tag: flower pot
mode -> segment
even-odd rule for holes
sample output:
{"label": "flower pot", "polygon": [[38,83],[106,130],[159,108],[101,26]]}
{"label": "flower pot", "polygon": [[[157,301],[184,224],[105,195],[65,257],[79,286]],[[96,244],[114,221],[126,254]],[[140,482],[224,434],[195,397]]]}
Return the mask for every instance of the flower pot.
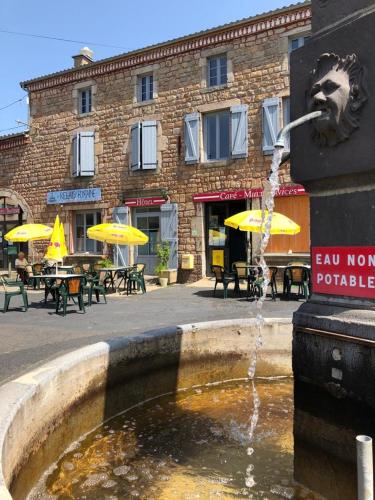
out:
{"label": "flower pot", "polygon": [[165,287],[167,287],[168,283],[168,278],[162,277],[159,276],[159,282],[160,286]]}
{"label": "flower pot", "polygon": [[172,284],[177,282],[177,269],[166,269],[162,271],[161,270],[160,275],[161,277],[169,279],[168,280],[168,284]]}

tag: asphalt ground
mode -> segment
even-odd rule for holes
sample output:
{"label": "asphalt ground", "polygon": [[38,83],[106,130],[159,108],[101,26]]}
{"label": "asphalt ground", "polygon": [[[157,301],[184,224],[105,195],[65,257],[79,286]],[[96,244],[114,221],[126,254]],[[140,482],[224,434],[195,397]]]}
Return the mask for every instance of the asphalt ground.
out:
{"label": "asphalt ground", "polygon": [[[77,304],[69,303],[66,317],[56,314],[53,302],[44,303],[44,292],[28,291],[30,306],[28,312],[22,312],[20,297],[16,296],[11,299],[9,311],[5,314],[0,313],[0,385],[38,366],[51,359],[82,346],[121,336],[132,336],[151,329],[182,324],[225,319],[255,317],[257,313],[255,302],[247,301],[245,296],[235,297],[230,290],[228,298],[224,301],[221,289],[214,298],[212,288],[181,285],[177,284],[166,288],[158,288],[143,295],[139,294],[130,296],[108,296],[107,305],[103,301],[86,308],[86,314],[79,312]],[[272,300],[267,298],[263,307],[263,316],[268,317],[292,317],[292,313],[299,307],[301,301]],[[0,293],[0,307],[2,311],[4,296]]]}

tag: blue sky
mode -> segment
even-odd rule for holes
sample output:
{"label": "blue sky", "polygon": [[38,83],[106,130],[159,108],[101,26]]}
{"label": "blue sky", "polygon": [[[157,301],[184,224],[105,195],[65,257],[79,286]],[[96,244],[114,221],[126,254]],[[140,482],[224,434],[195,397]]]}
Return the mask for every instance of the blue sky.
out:
{"label": "blue sky", "polygon": [[[1,109],[14,101],[24,98],[25,94],[18,82],[72,67],[73,62],[71,56],[78,53],[82,45],[88,45],[94,52],[94,59],[96,60],[181,36],[285,6],[289,4],[288,0],[231,0],[227,2],[223,0],[190,0],[186,2],[171,0],[146,0],[135,2],[126,0],[46,0],[0,0],[0,30],[14,31],[77,40],[85,43],[73,43],[21,36],[0,32],[0,82],[1,87],[0,100],[0,135],[18,132],[16,120],[27,121],[27,110],[26,99],[5,109]],[[115,46],[119,48],[96,45],[92,42]]]}

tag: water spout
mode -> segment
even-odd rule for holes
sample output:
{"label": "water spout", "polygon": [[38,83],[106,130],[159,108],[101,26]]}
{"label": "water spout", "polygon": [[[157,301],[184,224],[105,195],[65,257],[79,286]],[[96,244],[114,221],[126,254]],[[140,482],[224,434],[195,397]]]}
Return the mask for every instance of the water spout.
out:
{"label": "water spout", "polygon": [[326,113],[321,110],[308,113],[286,125],[279,133],[275,144],[274,145],[275,148],[285,148],[285,139],[288,133],[293,129],[311,120],[319,117]]}

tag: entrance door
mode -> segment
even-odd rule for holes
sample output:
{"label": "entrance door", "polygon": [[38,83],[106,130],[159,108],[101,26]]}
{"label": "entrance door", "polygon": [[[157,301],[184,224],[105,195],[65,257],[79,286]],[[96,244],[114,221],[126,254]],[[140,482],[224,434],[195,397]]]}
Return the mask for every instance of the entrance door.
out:
{"label": "entrance door", "polygon": [[[0,197],[0,269],[7,269],[9,261],[10,260],[13,268],[16,256],[15,254],[8,257],[7,249],[11,244],[6,241],[4,237],[11,229],[21,225],[25,222],[23,212],[20,206],[18,205],[12,200],[6,197]],[[27,243],[20,243],[12,245],[16,247],[16,252],[22,251],[26,253],[28,248]]]}
{"label": "entrance door", "polygon": [[153,208],[144,208],[136,209],[135,220],[137,228],[148,235],[149,239],[148,243],[144,245],[140,245],[136,246],[136,262],[146,264],[146,268],[145,270],[146,274],[155,274],[155,268],[158,263],[157,252],[157,246],[160,241],[160,209]]}
{"label": "entrance door", "polygon": [[232,263],[236,261],[246,261],[246,232],[237,230],[224,226],[224,220],[230,216],[240,212],[246,210],[246,201],[234,201],[232,202],[206,203],[206,249],[207,275],[211,275],[211,265],[215,264],[224,265],[226,270],[231,271]]}

